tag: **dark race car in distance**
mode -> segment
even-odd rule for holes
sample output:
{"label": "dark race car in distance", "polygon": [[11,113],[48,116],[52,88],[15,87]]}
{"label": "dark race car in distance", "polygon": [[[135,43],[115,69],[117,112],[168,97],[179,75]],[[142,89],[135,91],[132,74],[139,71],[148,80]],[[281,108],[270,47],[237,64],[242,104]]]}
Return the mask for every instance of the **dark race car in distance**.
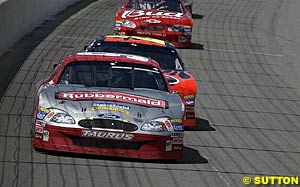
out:
{"label": "dark race car in distance", "polygon": [[143,36],[165,40],[167,40],[172,43],[177,47],[183,47],[190,48],[191,44],[193,21],[191,16],[184,6],[182,0],[126,0],[124,4],[120,10],[116,12],[115,20],[115,24],[114,31],[116,35],[122,35]]}
{"label": "dark race car in distance", "polygon": [[182,117],[184,113],[184,103],[178,94],[173,93],[163,75],[157,62],[149,58],[139,56],[113,53],[79,53],[67,57],[43,80],[38,83],[35,100],[35,108],[33,116],[34,121],[33,128],[33,147],[37,149],[88,154],[149,159],[165,159],[178,160],[182,158],[183,144],[183,134]]}
{"label": "dark race car in distance", "polygon": [[166,41],[150,38],[141,37],[133,36],[123,36],[113,35],[111,36],[104,36],[97,39],[90,44],[85,50],[91,52],[112,52],[132,54],[150,57],[158,62],[163,71],[164,75],[167,79],[173,90],[178,92],[185,101],[186,103],[185,110],[185,115],[183,121],[184,126],[196,126],[195,115],[195,102],[197,91],[197,87],[196,82],[193,76],[184,68],[184,64],[182,60],[175,47],[170,43]]}

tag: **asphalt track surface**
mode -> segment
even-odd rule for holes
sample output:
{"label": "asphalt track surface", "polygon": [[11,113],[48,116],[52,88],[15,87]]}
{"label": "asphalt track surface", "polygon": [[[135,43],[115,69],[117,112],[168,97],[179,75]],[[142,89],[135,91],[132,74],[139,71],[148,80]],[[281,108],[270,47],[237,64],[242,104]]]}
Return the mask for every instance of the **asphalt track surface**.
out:
{"label": "asphalt track surface", "polygon": [[[47,154],[36,152],[32,149],[30,133],[31,112],[33,105],[33,94],[36,82],[52,69],[52,65],[71,53],[82,50],[84,46],[97,36],[113,33],[114,15],[121,1],[100,0],[92,3],[65,20],[60,20],[58,27],[51,32],[47,31],[47,23],[40,27],[40,32],[48,35],[28,55],[17,73],[9,76],[14,77],[8,87],[2,98],[0,110],[0,186],[164,186],[244,186],[242,180],[244,176],[269,175],[300,176],[300,96],[299,87],[300,21],[300,2],[296,0],[195,0],[193,9],[194,13],[193,48],[179,50],[188,68],[195,76],[200,90],[197,96],[197,126],[185,133],[184,159],[177,163],[157,162],[105,157],[94,157],[65,154]],[[61,18],[53,16],[52,21]],[[2,76],[5,70],[1,69]]]}

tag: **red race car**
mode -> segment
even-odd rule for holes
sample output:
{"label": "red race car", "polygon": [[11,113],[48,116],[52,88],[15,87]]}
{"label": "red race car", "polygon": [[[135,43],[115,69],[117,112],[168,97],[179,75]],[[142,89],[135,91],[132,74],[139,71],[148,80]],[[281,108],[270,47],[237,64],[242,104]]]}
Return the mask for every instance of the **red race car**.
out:
{"label": "red race car", "polygon": [[92,53],[86,52],[66,57],[46,78],[38,83],[35,100],[35,109],[33,115],[34,122],[32,130],[33,138],[33,147],[38,150],[51,150],[55,151],[101,155],[149,159],[166,159],[177,160],[182,159],[183,149],[183,133],[182,118],[184,114],[184,103],[178,94],[172,93],[162,73],[158,63],[151,59],[142,56],[113,53]]}
{"label": "red race car", "polygon": [[173,90],[178,92],[185,101],[186,102],[185,109],[185,115],[183,121],[184,126],[196,126],[195,115],[195,100],[197,92],[197,87],[196,82],[193,76],[184,68],[184,64],[182,60],[175,47],[170,43],[166,41],[150,38],[134,36],[120,36],[114,35],[112,36],[104,36],[97,39],[90,44],[85,50],[91,52],[114,52],[131,54],[145,56],[150,57],[158,62],[163,71],[164,75],[167,79]]}
{"label": "red race car", "polygon": [[191,44],[193,21],[190,14],[183,4],[182,0],[127,0],[120,10],[116,13],[115,20],[115,24],[114,31],[116,35],[121,35],[144,36],[165,40],[167,40],[173,44],[177,47],[181,47],[190,48]]}

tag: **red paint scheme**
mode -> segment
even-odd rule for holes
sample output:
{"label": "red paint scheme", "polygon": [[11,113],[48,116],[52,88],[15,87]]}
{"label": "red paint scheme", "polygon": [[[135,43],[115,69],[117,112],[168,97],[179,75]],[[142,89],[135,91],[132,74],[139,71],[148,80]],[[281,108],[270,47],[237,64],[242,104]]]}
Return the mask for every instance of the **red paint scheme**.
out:
{"label": "red paint scheme", "polygon": [[[43,129],[49,131],[49,140],[44,142],[43,137],[45,135],[40,135],[33,139],[33,147],[38,149],[58,151],[65,152],[70,152],[84,154],[88,154],[109,156],[128,157],[132,158],[153,159],[163,159],[178,160],[182,159],[183,155],[182,149],[178,149],[178,146],[183,147],[183,145],[177,145],[179,144],[172,145],[172,151],[166,151],[166,143],[168,139],[170,143],[173,142],[173,138],[170,136],[165,136],[141,134],[130,133],[134,135],[134,139],[127,141],[137,143],[146,142],[137,150],[133,149],[107,148],[101,148],[94,146],[83,146],[75,145],[70,137],[75,137],[79,139],[91,139],[96,140],[102,138],[88,137],[82,137],[82,128],[69,128],[53,126],[46,125]],[[126,141],[124,140],[114,140],[117,141]],[[177,147],[174,151],[173,147]]]}
{"label": "red paint scheme", "polygon": [[[181,1],[182,7],[184,13],[172,12],[164,10],[154,10],[149,9],[139,10],[128,8],[128,4],[131,0],[127,0],[119,11],[117,11],[115,18],[115,26],[114,30],[115,34],[120,35],[143,36],[164,40],[167,40],[173,44],[177,47],[191,48],[191,42],[193,22],[189,12],[188,12]],[[130,21],[135,24],[135,28],[126,27],[121,24],[124,20]],[[178,26],[182,26],[181,31],[169,31],[168,28],[175,25]]]}
{"label": "red paint scheme", "polygon": [[[184,116],[183,121],[184,126],[194,126],[196,125],[195,116],[195,100],[197,92],[197,87],[196,82],[193,76],[187,71],[174,71],[172,72],[164,72],[164,76],[166,77],[170,77],[178,81],[174,82],[169,82],[170,85],[172,89],[173,90],[178,92],[185,102],[185,107],[186,111]],[[184,77],[183,79],[181,75],[180,77],[180,73],[185,73]],[[190,104],[189,101],[193,102],[193,104]]]}

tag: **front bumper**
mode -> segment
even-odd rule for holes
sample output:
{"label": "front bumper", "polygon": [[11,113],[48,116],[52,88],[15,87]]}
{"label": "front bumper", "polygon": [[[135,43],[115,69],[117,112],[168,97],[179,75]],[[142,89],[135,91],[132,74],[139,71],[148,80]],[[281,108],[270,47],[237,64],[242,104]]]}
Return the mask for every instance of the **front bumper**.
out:
{"label": "front bumper", "polygon": [[[152,135],[133,133],[127,133],[125,134],[133,136],[131,140],[120,139],[120,137],[125,137],[123,132],[102,131],[78,128],[69,128],[46,125],[44,127],[36,126],[33,141],[33,147],[37,149],[65,152],[84,154],[99,155],[107,156],[126,157],[144,159],[149,159],[178,160],[182,159],[183,151],[183,138],[183,134],[177,132],[169,136]],[[119,134],[118,138],[102,137],[101,133]],[[98,133],[89,133],[94,136],[84,137],[83,134],[84,129],[85,130]]]}

